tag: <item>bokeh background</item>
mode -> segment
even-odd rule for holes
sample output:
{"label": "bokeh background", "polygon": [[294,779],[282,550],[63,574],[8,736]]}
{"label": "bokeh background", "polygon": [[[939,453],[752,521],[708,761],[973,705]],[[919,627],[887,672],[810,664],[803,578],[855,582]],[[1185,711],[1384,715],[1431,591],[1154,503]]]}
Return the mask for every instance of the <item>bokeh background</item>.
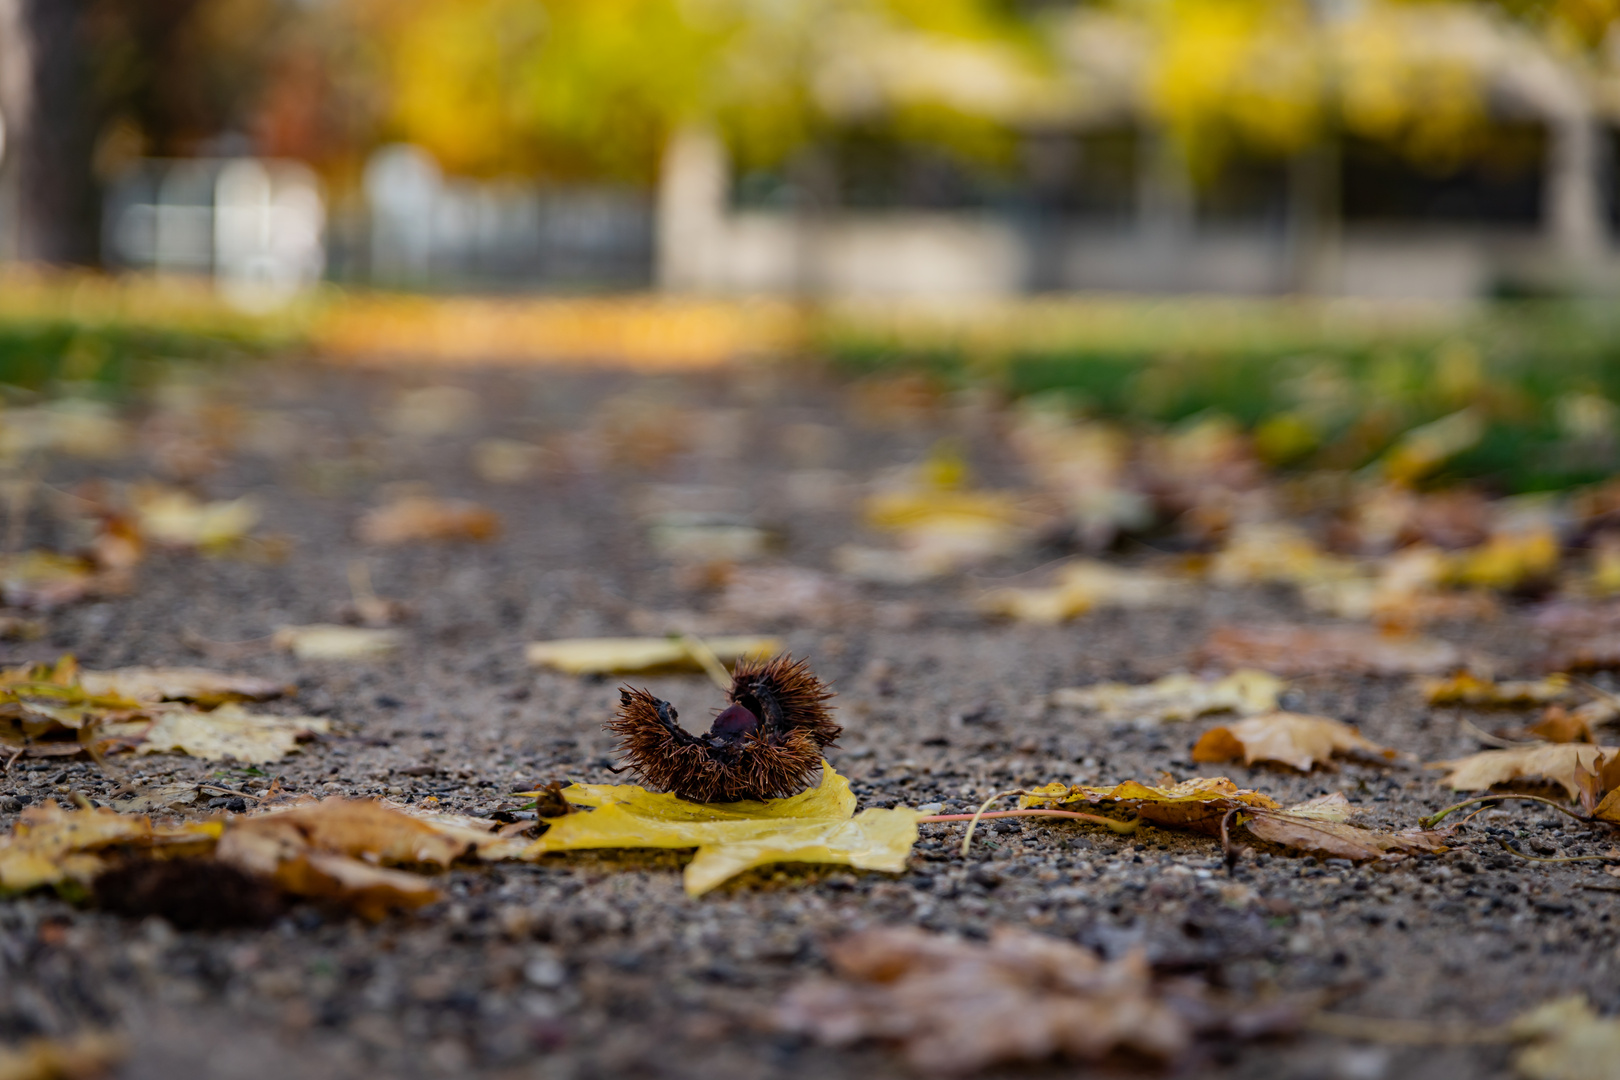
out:
{"label": "bokeh background", "polygon": [[1620,126],[1620,5],[1610,0],[1110,0],[0,0],[0,266],[0,363],[10,384],[113,379],[143,356],[302,346],[330,355],[697,366],[762,355],[809,355],[857,368],[908,366],[948,381],[992,382],[1014,396],[1057,390],[1082,411],[1172,422],[1213,409],[1255,434],[1268,461],[1354,467],[1379,458],[1413,427],[1476,407],[1456,469],[1512,490],[1606,476],[1620,382],[1611,301],[1620,289],[1615,153]]}

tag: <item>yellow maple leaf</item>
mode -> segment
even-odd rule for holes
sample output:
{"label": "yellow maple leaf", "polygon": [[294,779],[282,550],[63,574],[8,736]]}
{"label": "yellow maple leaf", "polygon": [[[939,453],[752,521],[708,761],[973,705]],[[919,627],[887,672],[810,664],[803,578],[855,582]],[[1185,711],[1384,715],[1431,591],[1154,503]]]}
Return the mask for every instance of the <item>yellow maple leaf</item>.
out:
{"label": "yellow maple leaf", "polygon": [[845,779],[824,761],[822,781],[817,787],[787,799],[721,804],[699,804],[632,785],[571,785],[561,793],[570,803],[594,809],[553,820],[548,830],[523,853],[528,860],[559,851],[607,848],[698,848],[697,855],[684,871],[686,892],[696,897],[747,869],[776,862],[811,862],[849,865],[857,868],[900,872],[917,837],[918,812],[910,808],[869,809],[855,815],[856,799]]}

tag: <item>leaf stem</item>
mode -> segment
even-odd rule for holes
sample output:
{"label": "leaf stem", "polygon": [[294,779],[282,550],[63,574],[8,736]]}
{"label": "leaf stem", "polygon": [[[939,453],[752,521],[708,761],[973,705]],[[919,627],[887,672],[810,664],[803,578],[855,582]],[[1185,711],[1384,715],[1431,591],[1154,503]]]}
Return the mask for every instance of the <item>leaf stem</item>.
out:
{"label": "leaf stem", "polygon": [[1471,798],[1455,804],[1427,817],[1420,819],[1419,824],[1426,828],[1431,828],[1454,811],[1475,804],[1505,800],[1531,801],[1545,804],[1572,818],[1585,824],[1593,824],[1593,821],[1573,811],[1553,800],[1541,796],[1503,793]]}

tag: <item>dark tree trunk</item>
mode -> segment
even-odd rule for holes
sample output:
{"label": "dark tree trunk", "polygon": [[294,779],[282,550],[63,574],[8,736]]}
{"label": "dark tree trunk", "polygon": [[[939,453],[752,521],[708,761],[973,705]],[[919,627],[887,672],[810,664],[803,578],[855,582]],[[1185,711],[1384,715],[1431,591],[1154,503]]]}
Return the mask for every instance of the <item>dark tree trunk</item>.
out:
{"label": "dark tree trunk", "polygon": [[27,261],[60,264],[86,263],[96,260],[98,225],[92,166],[93,136],[83,32],[84,0],[0,0],[0,105],[7,123],[4,171],[7,246],[12,257]]}

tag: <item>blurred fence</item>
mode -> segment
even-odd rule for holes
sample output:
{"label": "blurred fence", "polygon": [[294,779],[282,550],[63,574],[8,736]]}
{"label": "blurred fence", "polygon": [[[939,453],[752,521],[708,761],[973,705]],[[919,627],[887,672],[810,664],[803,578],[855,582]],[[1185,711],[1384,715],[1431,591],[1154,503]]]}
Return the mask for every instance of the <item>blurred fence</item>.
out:
{"label": "blurred fence", "polygon": [[129,170],[113,185],[104,209],[103,246],[105,260],[113,267],[213,276],[231,301],[249,309],[279,305],[320,279],[325,266],[324,230],[325,210],[319,182],[307,166],[293,162],[241,158],[220,160],[144,161]]}

